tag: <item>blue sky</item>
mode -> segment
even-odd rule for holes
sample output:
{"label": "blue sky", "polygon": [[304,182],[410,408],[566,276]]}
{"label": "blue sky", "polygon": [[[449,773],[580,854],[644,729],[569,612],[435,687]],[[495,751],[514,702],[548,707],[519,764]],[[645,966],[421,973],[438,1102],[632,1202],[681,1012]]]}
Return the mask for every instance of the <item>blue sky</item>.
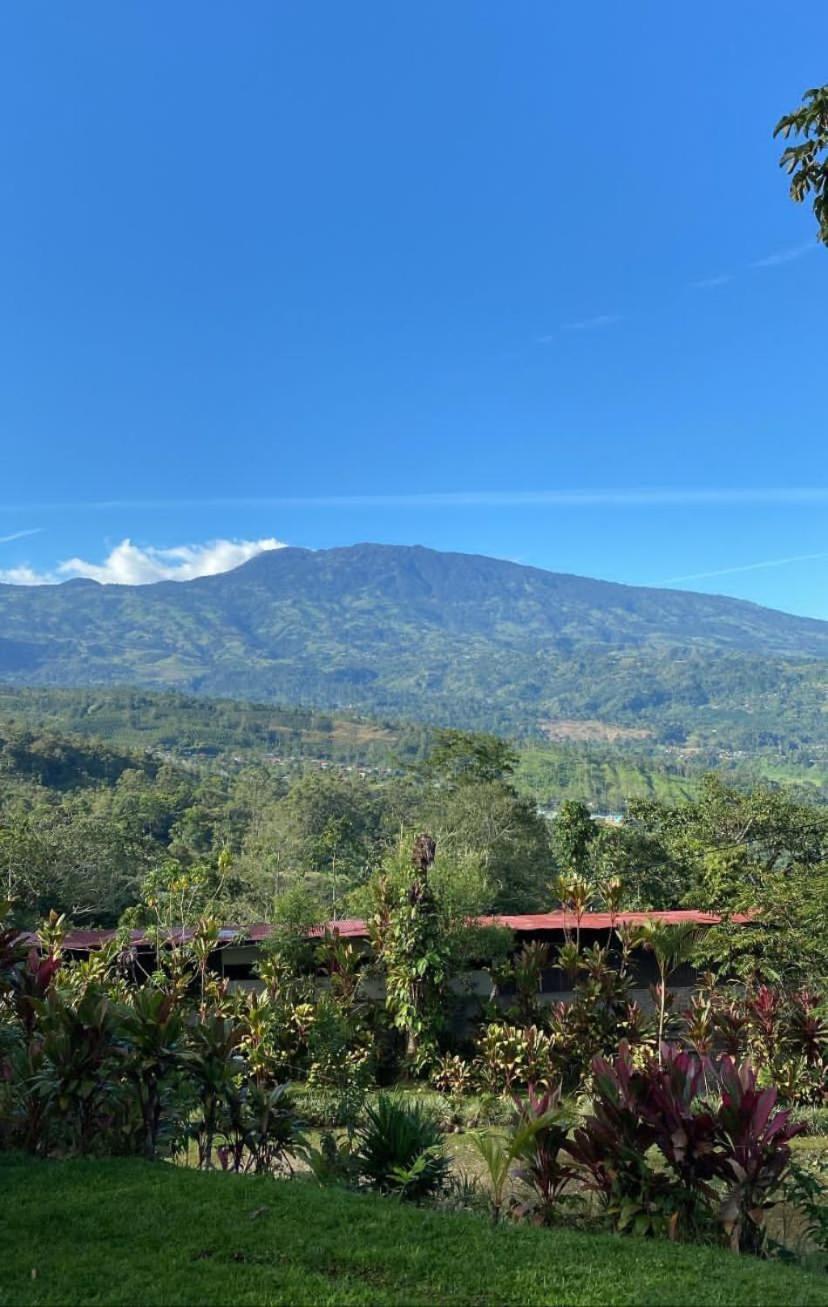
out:
{"label": "blue sky", "polygon": [[781,9],[765,0],[567,4],[552,2],[330,3],[47,3],[29,0],[0,14],[0,247],[3,263],[0,303],[0,567],[7,578],[91,569],[129,538],[103,575],[187,574],[230,564],[255,547],[207,542],[278,540],[313,548],[368,539],[483,552],[584,575],[717,591],[828,619],[828,448],[825,407],[828,251],[816,247],[811,213],[788,202],[772,125],[828,74],[828,9]]}

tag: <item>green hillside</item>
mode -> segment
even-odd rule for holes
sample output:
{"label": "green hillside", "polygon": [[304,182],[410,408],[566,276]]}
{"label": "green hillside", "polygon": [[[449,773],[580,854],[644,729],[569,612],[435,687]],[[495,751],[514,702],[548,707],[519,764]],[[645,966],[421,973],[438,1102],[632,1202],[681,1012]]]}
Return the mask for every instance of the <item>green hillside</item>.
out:
{"label": "green hillside", "polygon": [[[0,684],[0,760],[7,776],[12,772],[41,778],[44,784],[60,784],[64,774],[106,783],[126,767],[147,766],[147,759],[174,759],[200,771],[233,771],[262,761],[278,770],[326,766],[343,769],[356,767],[395,775],[419,764],[434,738],[434,729],[415,723],[129,687],[39,688]],[[540,735],[518,741],[517,789],[547,809],[576,798],[598,812],[621,812],[631,799],[648,798],[675,804],[690,798],[704,772],[715,769],[737,784],[767,780],[798,792],[804,801],[823,802],[828,796],[828,765],[808,764],[798,751],[757,750],[748,756],[734,756],[714,748],[696,752],[655,742],[632,731],[601,740],[593,724],[582,722],[583,730],[572,738],[549,740]]]}

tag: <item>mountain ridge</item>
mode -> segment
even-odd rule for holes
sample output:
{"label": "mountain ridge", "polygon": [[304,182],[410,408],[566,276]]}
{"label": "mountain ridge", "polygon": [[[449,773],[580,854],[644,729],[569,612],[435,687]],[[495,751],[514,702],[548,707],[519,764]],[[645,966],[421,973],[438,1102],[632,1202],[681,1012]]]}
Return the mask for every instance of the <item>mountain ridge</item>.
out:
{"label": "mountain ridge", "polygon": [[807,723],[821,723],[828,660],[828,623],[721,596],[619,583],[559,573],[487,556],[366,542],[323,550],[288,547],[263,553],[230,571],[188,581],[162,581],[144,587],[71,582],[49,587],[0,586],[0,677],[19,683],[65,685],[129,683],[248,698],[375,711],[502,729],[535,730],[542,718],[556,715],[670,722],[685,731],[718,702],[731,714],[754,715],[763,702],[776,720],[807,698]]}
{"label": "mountain ridge", "polygon": [[245,575],[250,576],[289,559],[317,560],[321,557],[354,559],[365,555],[449,560],[479,564],[565,586],[587,587],[606,593],[665,598],[682,597],[718,606],[768,614],[805,626],[823,634],[828,645],[828,621],[782,610],[724,594],[679,590],[666,586],[648,586],[591,577],[579,573],[561,572],[490,555],[438,550],[422,545],[390,545],[365,541],[349,545],[318,549],[300,546],[288,546],[264,551],[229,570],[183,581],[169,579],[139,584],[101,582],[91,577],[75,577],[46,586],[0,583],[0,594],[23,591],[42,593],[46,590],[93,588],[97,591],[128,592],[137,591],[170,591],[183,587],[213,586],[218,581]]}

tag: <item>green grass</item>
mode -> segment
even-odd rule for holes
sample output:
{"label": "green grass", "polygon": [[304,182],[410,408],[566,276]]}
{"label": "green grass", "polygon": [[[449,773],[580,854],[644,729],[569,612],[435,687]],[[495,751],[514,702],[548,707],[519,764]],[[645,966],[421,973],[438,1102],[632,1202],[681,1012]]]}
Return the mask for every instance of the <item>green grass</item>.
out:
{"label": "green grass", "polygon": [[153,1305],[270,1304],[313,1305],[388,1304],[594,1304],[749,1305],[828,1304],[828,1280],[792,1268],[735,1257],[721,1250],[513,1226],[492,1229],[483,1218],[406,1207],[391,1200],[320,1189],[304,1179],[287,1182],[211,1174],[129,1160],[41,1162],[5,1158],[0,1164],[2,1255],[0,1303],[12,1307],[30,1304],[140,1304]]}

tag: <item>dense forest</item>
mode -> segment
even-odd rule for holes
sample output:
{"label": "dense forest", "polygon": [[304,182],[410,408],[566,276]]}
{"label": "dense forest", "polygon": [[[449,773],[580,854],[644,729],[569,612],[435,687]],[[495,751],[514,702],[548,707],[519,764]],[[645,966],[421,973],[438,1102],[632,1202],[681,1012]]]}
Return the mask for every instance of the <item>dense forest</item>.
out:
{"label": "dense forest", "polygon": [[[727,785],[725,777],[640,772],[641,792],[627,794],[622,821],[589,811],[589,770],[614,766],[635,781],[630,763],[589,760],[573,745],[521,750],[490,734],[411,728],[237,704],[208,702],[171,695],[13,692],[3,693],[0,732],[0,876],[19,922],[31,925],[53,909],[82,925],[142,924],[166,913],[172,921],[208,910],[230,922],[270,918],[292,899],[313,919],[367,913],[377,878],[392,868],[418,828],[433,832],[439,852],[432,872],[437,891],[463,912],[540,911],[567,902],[635,908],[689,906],[724,911],[762,907],[800,922],[808,951],[826,939],[828,814],[776,785]],[[536,798],[557,788],[555,801],[546,812]],[[105,740],[88,732],[90,719],[110,737]]]}
{"label": "dense forest", "polygon": [[[7,734],[21,731],[36,736],[76,737],[200,769],[234,770],[253,761],[290,773],[316,767],[353,768],[378,775],[400,774],[424,759],[439,728],[417,722],[200,696],[175,692],[116,687],[65,689],[0,685],[0,729]],[[828,799],[828,767],[793,751],[771,747],[749,751],[731,748],[725,740],[705,748],[656,743],[645,731],[606,728],[588,719],[568,722],[516,740],[515,787],[550,811],[568,798],[583,801],[596,813],[622,813],[630,799],[657,798],[676,803],[691,796],[702,775],[714,769],[738,784],[780,782],[805,801],[822,803]]]}

